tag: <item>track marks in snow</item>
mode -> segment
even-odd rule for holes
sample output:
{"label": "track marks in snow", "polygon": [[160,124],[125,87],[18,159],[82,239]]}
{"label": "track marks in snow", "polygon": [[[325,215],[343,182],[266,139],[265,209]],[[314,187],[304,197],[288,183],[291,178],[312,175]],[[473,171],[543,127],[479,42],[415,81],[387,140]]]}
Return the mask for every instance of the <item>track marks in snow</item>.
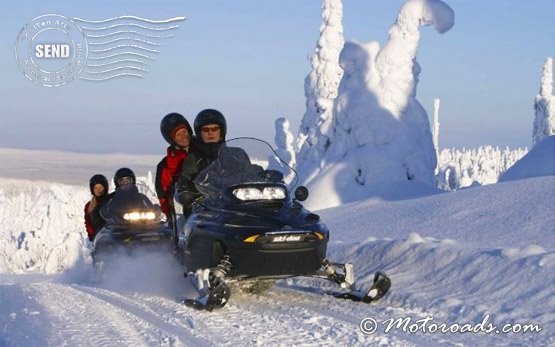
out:
{"label": "track marks in snow", "polygon": [[157,328],[152,326],[140,318],[107,302],[85,292],[77,290],[70,286],[51,283],[32,284],[38,294],[39,299],[52,318],[52,334],[49,341],[50,345],[101,346],[128,345],[141,346],[158,345],[164,345]]}
{"label": "track marks in snow", "polygon": [[[134,295],[130,297],[114,292],[99,288],[79,286],[74,285],[73,288],[87,294],[100,300],[107,304],[115,307],[126,314],[144,322],[151,327],[158,331],[161,344],[166,344],[180,346],[209,346],[212,344],[201,337],[195,336],[190,324],[176,324],[176,320],[171,317],[176,311],[170,308],[164,310],[156,309],[154,305],[145,304],[145,301],[140,299],[140,295]],[[176,302],[172,302],[173,305],[177,306],[181,304]]]}
{"label": "track marks in snow", "polygon": [[165,322],[164,318],[147,307],[132,303],[133,297],[127,298],[118,293],[111,292],[103,289],[45,282],[28,284],[0,285],[0,297],[8,302],[1,302],[0,309],[1,316],[0,321],[0,346],[7,346],[89,346],[101,347],[118,345],[129,346],[206,346],[212,345],[203,339],[194,336],[181,326],[176,326]]}

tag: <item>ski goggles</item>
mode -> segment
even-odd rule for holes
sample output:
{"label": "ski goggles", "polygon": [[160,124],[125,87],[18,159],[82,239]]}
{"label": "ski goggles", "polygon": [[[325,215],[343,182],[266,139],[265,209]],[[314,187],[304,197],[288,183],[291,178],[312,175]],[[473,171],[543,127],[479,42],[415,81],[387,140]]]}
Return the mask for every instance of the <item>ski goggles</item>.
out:
{"label": "ski goggles", "polygon": [[128,184],[132,184],[133,182],[133,178],[128,176],[123,177],[119,178],[117,182],[119,186],[127,185]]}

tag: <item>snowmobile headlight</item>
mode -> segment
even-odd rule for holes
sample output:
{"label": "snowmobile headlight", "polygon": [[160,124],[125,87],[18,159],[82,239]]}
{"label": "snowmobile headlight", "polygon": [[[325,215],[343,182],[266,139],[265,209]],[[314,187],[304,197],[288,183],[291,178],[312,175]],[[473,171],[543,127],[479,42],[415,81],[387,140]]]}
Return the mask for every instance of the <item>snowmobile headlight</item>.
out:
{"label": "snowmobile headlight", "polygon": [[237,188],[232,191],[233,195],[239,199],[244,201],[255,200],[274,200],[285,199],[286,196],[285,191],[282,187],[265,187],[261,189],[253,187],[244,187],[242,188]]}
{"label": "snowmobile headlight", "polygon": [[156,214],[153,212],[139,212],[133,211],[135,212],[129,212],[124,214],[123,217],[125,220],[130,221],[152,220],[156,219]]}

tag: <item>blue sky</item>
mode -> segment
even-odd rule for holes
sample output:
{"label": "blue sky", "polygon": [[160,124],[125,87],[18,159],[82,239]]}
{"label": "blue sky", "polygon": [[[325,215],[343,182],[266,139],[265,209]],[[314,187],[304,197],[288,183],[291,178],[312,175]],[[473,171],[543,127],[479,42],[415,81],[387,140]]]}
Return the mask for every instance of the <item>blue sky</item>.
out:
{"label": "blue sky", "polygon": [[[0,147],[54,149],[93,152],[163,153],[166,145],[159,132],[159,121],[166,113],[178,111],[191,120],[203,108],[219,108],[228,118],[230,136],[256,136],[272,140],[276,117],[288,117],[295,135],[305,109],[304,79],[311,69],[307,57],[313,50],[319,34],[321,0],[242,0],[148,1],[144,0],[106,1],[31,1],[11,2],[1,0],[0,42],[3,48],[0,54]],[[441,97],[440,147],[473,147],[485,144],[515,147],[530,146],[533,117],[533,100],[539,90],[542,66],[547,56],[555,56],[555,0],[520,1],[516,0],[445,0],[455,10],[455,26],[442,36],[430,28],[422,28],[422,38],[417,57],[422,69],[417,97],[431,116],[434,97]],[[187,16],[174,38],[165,42],[158,59],[150,65],[150,71],[143,79],[125,78],[96,83],[78,80],[61,87],[45,88],[30,82],[18,68],[14,54],[14,44],[19,31],[31,18],[51,13],[94,20],[126,15],[155,19]],[[345,39],[385,42],[403,0],[344,0],[344,24]]]}

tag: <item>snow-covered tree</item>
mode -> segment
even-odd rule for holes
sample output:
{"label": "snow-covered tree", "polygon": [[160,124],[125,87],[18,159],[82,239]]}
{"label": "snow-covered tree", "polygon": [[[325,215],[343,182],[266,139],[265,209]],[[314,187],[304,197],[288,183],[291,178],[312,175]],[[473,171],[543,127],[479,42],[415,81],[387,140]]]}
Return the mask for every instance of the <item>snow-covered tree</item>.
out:
{"label": "snow-covered tree", "polygon": [[340,65],[344,72],[335,101],[332,128],[327,131],[329,146],[323,146],[318,154],[323,169],[316,175],[308,176],[305,183],[316,190],[330,184],[331,174],[336,188],[337,202],[353,201],[353,190],[370,192],[372,185],[410,180],[433,184],[436,159],[428,117],[423,107],[416,99],[416,89],[420,67],[416,62],[416,54],[420,37],[419,26],[433,24],[438,32],[443,33],[450,29],[454,23],[454,14],[451,8],[440,0],[409,0],[401,7],[397,20],[389,31],[389,40],[383,48],[376,42],[363,43],[347,40],[340,54]]}
{"label": "snow-covered tree", "polygon": [[433,142],[437,157],[439,154],[439,127],[440,125],[439,120],[439,116],[440,100],[441,99],[438,98],[434,99],[434,107],[433,122],[432,126]]}
{"label": "snow-covered tree", "polygon": [[519,148],[512,150],[508,148],[502,149],[498,147],[486,146],[481,146],[475,149],[443,149],[438,156],[438,173],[436,177],[438,188],[445,190],[457,190],[461,188],[468,187],[476,184],[483,185],[496,183],[501,175],[528,152],[527,148]]}
{"label": "snow-covered tree", "polygon": [[536,97],[534,106],[535,112],[535,117],[533,127],[533,145],[535,145],[543,139],[551,135],[555,134],[555,97],[553,94],[553,60],[550,56],[544,64],[540,91]]}
{"label": "snow-covered tree", "polygon": [[302,119],[300,129],[297,146],[300,165],[300,171],[310,174],[312,170],[319,168],[321,161],[321,153],[327,149],[331,141],[329,137],[333,118],[332,113],[334,100],[337,96],[338,87],[343,73],[339,65],[339,54],[344,45],[342,19],[343,13],[343,8],[341,0],[323,0],[322,9],[322,21],[320,29],[320,36],[315,50],[310,57],[312,69],[305,81],[306,111]]}
{"label": "snow-covered tree", "polygon": [[[292,170],[287,169],[283,170],[284,161],[289,167],[293,168],[296,163],[296,154],[294,148],[294,137],[290,130],[290,124],[288,120],[282,117],[275,120],[275,138],[276,152],[281,160],[272,156],[269,159],[268,169],[276,169],[282,172],[289,172],[293,174]],[[289,182],[292,177],[285,177],[285,181]]]}

